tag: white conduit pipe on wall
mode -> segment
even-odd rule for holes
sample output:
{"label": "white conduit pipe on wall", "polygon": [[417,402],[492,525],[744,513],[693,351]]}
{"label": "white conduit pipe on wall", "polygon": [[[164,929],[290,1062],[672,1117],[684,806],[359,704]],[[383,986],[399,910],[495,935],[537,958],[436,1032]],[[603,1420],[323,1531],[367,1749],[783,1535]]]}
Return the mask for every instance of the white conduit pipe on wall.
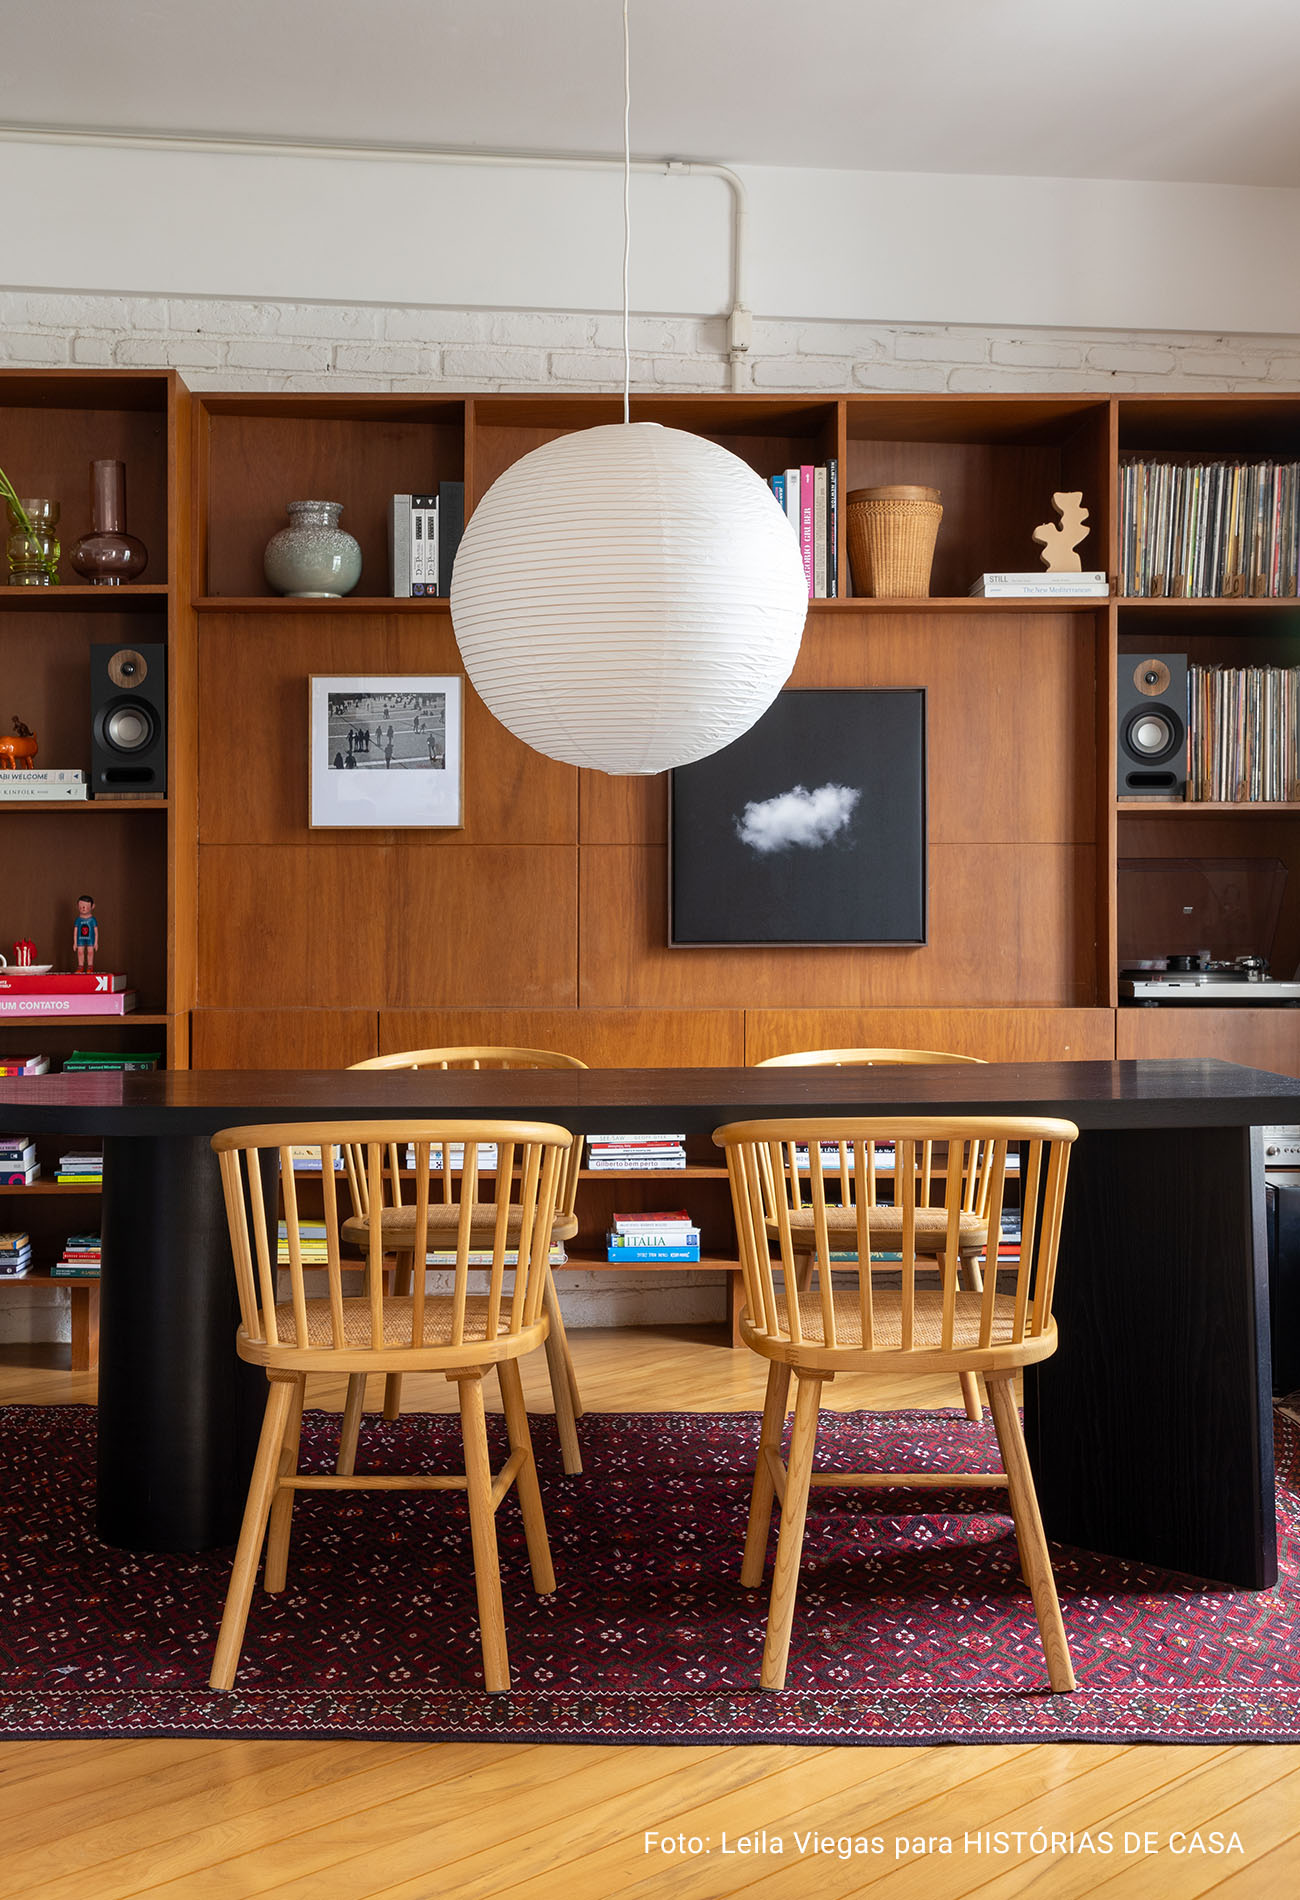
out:
{"label": "white conduit pipe on wall", "polygon": [[[573,170],[624,170],[624,157],[567,157],[547,154],[460,152],[414,146],[375,147],[371,145],[205,137],[176,133],[134,133],[11,125],[0,126],[0,141],[102,146],[240,156],[360,159],[376,162],[421,163],[455,166],[516,167]],[[689,177],[704,176],[720,178],[732,193],[731,296],[727,337],[732,389],[743,388],[742,368],[752,337],[752,314],[745,300],[744,268],[747,203],[743,180],[724,165],[686,160],[632,160],[633,172]]]}

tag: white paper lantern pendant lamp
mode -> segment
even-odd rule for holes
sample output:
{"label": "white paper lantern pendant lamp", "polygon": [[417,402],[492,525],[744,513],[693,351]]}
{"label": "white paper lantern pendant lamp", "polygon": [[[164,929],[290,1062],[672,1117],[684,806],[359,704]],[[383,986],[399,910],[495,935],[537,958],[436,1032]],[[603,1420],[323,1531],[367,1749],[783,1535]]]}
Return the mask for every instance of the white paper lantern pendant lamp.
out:
{"label": "white paper lantern pendant lamp", "polygon": [[[762,479],[739,458],[702,436],[648,422],[630,423],[626,240],[624,268],[625,421],[567,434],[524,456],[501,475],[480,501],[465,529],[453,570],[450,611],[468,677],[494,715],[531,748],[562,762],[615,774],[652,774],[708,756],[746,732],[771,704],[795,665],[807,610],[808,586],[797,541],[784,512]],[[625,112],[625,215],[630,161]]]}

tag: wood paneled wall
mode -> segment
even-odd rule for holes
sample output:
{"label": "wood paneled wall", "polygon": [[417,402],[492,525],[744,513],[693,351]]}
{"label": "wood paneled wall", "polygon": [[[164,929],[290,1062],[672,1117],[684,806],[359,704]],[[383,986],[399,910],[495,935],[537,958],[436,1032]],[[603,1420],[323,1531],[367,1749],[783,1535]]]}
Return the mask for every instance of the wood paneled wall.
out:
{"label": "wood paneled wall", "polygon": [[205,609],[199,617],[199,899],[195,1065],[336,1065],[380,1051],[445,1042],[508,1040],[563,1049],[599,1065],[735,1064],[815,1042],[923,1042],[989,1056],[1112,1054],[1112,1019],[1098,990],[1098,790],[1094,765],[1095,679],[1104,615],[814,612],[790,689],[923,685],[927,689],[930,941],[920,949],[669,950],[666,943],[666,788],[663,780],[612,779],[550,763],[517,742],[467,689],[465,829],[457,832],[311,831],[307,803],[308,680],[314,674],[442,673],[461,669],[447,609],[385,614]]}

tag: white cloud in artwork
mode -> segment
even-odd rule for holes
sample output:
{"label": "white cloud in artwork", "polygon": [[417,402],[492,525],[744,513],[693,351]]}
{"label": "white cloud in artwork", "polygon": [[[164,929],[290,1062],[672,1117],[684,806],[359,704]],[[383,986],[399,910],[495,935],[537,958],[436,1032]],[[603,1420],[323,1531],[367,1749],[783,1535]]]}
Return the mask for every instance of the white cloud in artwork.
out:
{"label": "white cloud in artwork", "polygon": [[764,801],[747,803],[741,816],[734,821],[741,842],[762,856],[793,848],[820,849],[847,829],[862,795],[860,790],[829,782],[811,791],[800,785]]}

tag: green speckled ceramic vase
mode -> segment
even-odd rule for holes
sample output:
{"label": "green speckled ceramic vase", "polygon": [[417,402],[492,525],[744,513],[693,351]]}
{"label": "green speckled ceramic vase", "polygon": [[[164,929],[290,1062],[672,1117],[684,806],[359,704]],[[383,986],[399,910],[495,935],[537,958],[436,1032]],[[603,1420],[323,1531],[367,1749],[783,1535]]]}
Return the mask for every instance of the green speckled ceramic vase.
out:
{"label": "green speckled ceramic vase", "polygon": [[274,535],[264,551],[264,570],[268,583],[278,594],[303,598],[336,598],[347,594],[357,585],[363,569],[359,542],[337,524],[344,504],[332,501],[302,500],[285,504],[291,524]]}

